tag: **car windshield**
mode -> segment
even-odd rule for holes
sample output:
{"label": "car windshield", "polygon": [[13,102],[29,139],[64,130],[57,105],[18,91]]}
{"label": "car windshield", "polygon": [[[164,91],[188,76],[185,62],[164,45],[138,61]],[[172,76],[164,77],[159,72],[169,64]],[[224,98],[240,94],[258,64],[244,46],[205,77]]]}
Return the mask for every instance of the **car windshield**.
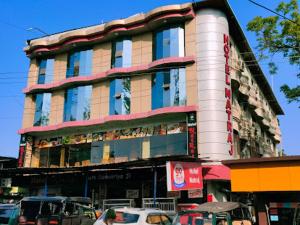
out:
{"label": "car windshield", "polygon": [[26,219],[31,221],[36,219],[37,216],[45,217],[53,215],[59,215],[62,209],[62,203],[60,202],[52,201],[54,202],[50,202],[44,201],[46,202],[34,201],[23,201],[21,205],[21,211],[22,215],[26,217]]}
{"label": "car windshield", "polygon": [[8,224],[9,220],[9,219],[12,215],[14,210],[12,209],[0,209],[0,224]]}
{"label": "car windshield", "polygon": [[173,222],[173,225],[212,225],[212,214],[201,212],[184,212],[186,213],[181,213],[176,216]]}
{"label": "car windshield", "polygon": [[133,223],[137,223],[138,219],[139,219],[139,215],[137,214],[130,213],[124,212],[118,212],[117,210],[116,214],[116,218],[114,222],[114,223],[125,224]]}

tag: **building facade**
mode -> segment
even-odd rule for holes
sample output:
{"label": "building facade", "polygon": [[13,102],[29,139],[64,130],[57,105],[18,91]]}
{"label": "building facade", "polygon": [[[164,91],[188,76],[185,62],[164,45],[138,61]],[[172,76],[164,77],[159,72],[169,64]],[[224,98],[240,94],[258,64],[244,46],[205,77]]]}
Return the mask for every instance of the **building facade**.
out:
{"label": "building facade", "polygon": [[[160,7],[148,12],[98,25],[63,32],[28,41],[25,51],[30,60],[27,86],[24,90],[25,102],[22,128],[18,131],[21,136],[19,167],[38,168],[64,168],[111,164],[172,156],[184,156],[208,160],[202,165],[214,174],[206,176],[206,193],[212,195],[214,199],[219,201],[226,200],[220,189],[229,182],[229,171],[220,161],[226,159],[277,156],[281,136],[277,116],[283,113],[247,42],[243,33],[230,8],[225,1],[220,0]],[[98,195],[101,195],[101,183]]]}

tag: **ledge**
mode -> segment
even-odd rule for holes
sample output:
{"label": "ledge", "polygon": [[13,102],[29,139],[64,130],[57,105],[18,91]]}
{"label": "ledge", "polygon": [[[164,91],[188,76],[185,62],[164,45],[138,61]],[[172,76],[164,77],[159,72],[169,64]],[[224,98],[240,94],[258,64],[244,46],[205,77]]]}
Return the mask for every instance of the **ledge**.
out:
{"label": "ledge", "polygon": [[184,57],[170,57],[157,60],[152,62],[147,65],[136,66],[124,68],[114,68],[104,72],[93,75],[87,76],[79,76],[75,77],[67,78],[61,81],[56,82],[47,84],[37,84],[23,89],[23,93],[27,94],[34,93],[40,91],[46,91],[44,90],[51,91],[61,89],[72,85],[79,84],[89,84],[94,83],[100,80],[106,79],[111,76],[119,74],[125,74],[127,75],[135,73],[141,73],[146,71],[149,72],[155,70],[153,69],[158,69],[165,66],[176,65],[180,65],[178,66],[184,65],[195,62],[195,56],[186,56]]}
{"label": "ledge", "polygon": [[140,119],[143,119],[151,117],[158,115],[176,113],[183,113],[188,112],[197,111],[198,107],[195,105],[191,105],[193,106],[179,106],[167,107],[154,110],[146,112],[124,115],[113,115],[107,116],[103,118],[90,120],[78,121],[70,121],[61,123],[56,125],[40,126],[33,127],[21,129],[18,132],[18,134],[33,133],[37,132],[38,133],[61,130],[67,128],[81,127],[85,127],[105,124],[110,122],[125,121]]}
{"label": "ledge", "polygon": [[149,28],[153,27],[154,23],[161,24],[163,20],[170,20],[178,18],[189,19],[195,17],[191,2],[186,4],[178,5],[172,5],[160,7],[153,10],[145,14],[143,13],[138,14],[129,17],[125,19],[114,20],[104,24],[100,25],[90,26],[67,31],[36,39],[30,40],[30,45],[25,47],[24,50],[28,55],[37,53],[46,52],[56,51],[68,45],[71,45],[75,43],[82,43],[101,40],[111,35],[116,34],[119,32],[125,32],[133,30],[143,29],[144,27],[149,26]]}

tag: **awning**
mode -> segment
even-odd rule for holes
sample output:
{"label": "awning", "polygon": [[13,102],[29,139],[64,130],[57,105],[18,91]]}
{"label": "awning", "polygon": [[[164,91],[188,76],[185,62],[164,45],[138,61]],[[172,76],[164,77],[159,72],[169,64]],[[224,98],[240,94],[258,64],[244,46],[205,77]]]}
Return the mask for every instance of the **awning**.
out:
{"label": "awning", "polygon": [[300,191],[300,156],[286,156],[284,157],[258,158],[251,159],[231,160],[223,161],[223,165],[224,164],[230,167],[231,171],[231,190],[234,192],[261,192],[284,191]]}

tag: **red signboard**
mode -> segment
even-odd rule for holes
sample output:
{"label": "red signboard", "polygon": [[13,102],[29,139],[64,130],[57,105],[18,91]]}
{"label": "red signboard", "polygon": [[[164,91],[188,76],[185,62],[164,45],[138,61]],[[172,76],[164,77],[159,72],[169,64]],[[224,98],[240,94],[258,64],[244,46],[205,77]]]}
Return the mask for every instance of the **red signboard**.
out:
{"label": "red signboard", "polygon": [[193,190],[196,189],[203,189],[203,184],[202,169],[201,164],[197,163],[189,162],[167,162],[166,168],[167,170],[167,185],[168,191]]}

